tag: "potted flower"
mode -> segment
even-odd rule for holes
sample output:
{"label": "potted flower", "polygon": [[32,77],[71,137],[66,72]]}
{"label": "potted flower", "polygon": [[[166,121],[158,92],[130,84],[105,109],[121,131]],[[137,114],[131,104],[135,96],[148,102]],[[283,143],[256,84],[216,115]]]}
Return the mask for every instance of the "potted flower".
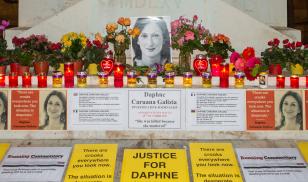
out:
{"label": "potted flower", "polygon": [[10,24],[9,21],[3,20],[2,19],[0,26],[0,73],[6,74],[6,67],[9,63],[7,57],[7,43],[5,39],[5,30],[9,25]]}
{"label": "potted flower", "polygon": [[[63,66],[64,61],[64,57],[62,53],[61,54],[62,44],[59,42],[55,43],[51,42],[48,46],[50,53],[48,56],[48,61],[50,66],[54,68],[54,70],[58,70],[64,72],[64,64]],[[62,69],[61,67],[62,64]]]}
{"label": "potted flower", "polygon": [[84,57],[84,52],[87,42],[87,38],[84,33],[82,33],[78,34],[74,32],[70,32],[62,36],[61,41],[62,46],[62,50],[61,51],[64,57],[67,62],[73,62],[74,64],[74,73],[77,74],[77,72],[81,70],[83,66],[82,58]]}
{"label": "potted flower", "polygon": [[[125,52],[128,48],[129,50],[130,43],[131,41],[130,36],[135,37],[139,35],[140,34],[140,30],[138,28],[130,29],[129,28],[131,21],[129,18],[120,17],[117,22],[118,23],[110,23],[106,25],[107,36],[106,37],[106,41],[112,43],[114,47],[114,57],[115,61],[120,63],[122,64],[126,64],[126,56]],[[120,28],[117,27],[121,26],[120,27]]]}
{"label": "potted flower", "polygon": [[14,70],[14,71],[11,69],[11,72],[16,72],[21,76],[25,72],[30,72],[30,68],[33,64],[33,58],[30,52],[24,50],[20,48],[17,47],[9,53],[9,58],[11,62],[14,62],[18,64],[18,70]]}
{"label": "potted flower", "polygon": [[179,56],[179,66],[185,71],[190,70],[190,66],[191,54],[193,54],[193,51],[196,50],[204,51],[205,50],[204,45],[204,40],[208,37],[210,36],[209,31],[206,29],[204,27],[201,23],[197,23],[198,17],[194,15],[192,20],[190,20],[181,16],[180,18],[173,21],[172,20],[171,27],[171,31],[172,39],[171,37],[172,44],[172,48],[180,51]]}
{"label": "potted flower", "polygon": [[84,52],[84,63],[85,63],[84,67],[87,68],[88,68],[88,74],[93,75],[97,75],[98,65],[102,59],[106,56],[106,50],[108,47],[108,45],[103,38],[100,33],[96,33],[98,34],[95,34],[95,39],[91,41],[89,40],[87,40],[87,45]]}
{"label": "potted flower", "polygon": [[[301,43],[303,42],[289,42],[289,40],[287,39],[283,41],[285,51],[287,55],[289,66],[288,64],[288,69],[290,70],[292,75],[303,75],[305,62],[308,58],[307,57],[307,45],[305,46]],[[306,55],[305,53],[306,51]]]}

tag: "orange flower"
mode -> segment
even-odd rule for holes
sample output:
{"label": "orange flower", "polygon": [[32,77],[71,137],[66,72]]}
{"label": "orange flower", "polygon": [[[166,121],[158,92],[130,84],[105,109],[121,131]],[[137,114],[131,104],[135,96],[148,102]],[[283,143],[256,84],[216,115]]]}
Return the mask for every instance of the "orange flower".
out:
{"label": "orange flower", "polygon": [[119,24],[123,26],[125,25],[125,18],[124,17],[120,17],[117,22]]}
{"label": "orange flower", "polygon": [[128,33],[133,37],[131,38],[134,38],[140,35],[140,33],[141,33],[139,28],[135,27],[131,32],[132,33]]}
{"label": "orange flower", "polygon": [[96,33],[95,36],[95,40],[100,41],[98,42],[103,43],[103,38],[100,33]]}
{"label": "orange flower", "polygon": [[255,52],[254,48],[250,47],[246,47],[248,48],[244,49],[242,54],[243,58],[247,60],[253,57],[255,57]]}
{"label": "orange flower", "polygon": [[130,26],[131,22],[130,18],[125,18],[124,21],[124,25],[126,26]]}
{"label": "orange flower", "polygon": [[109,23],[111,24],[107,24],[106,27],[107,33],[114,33],[117,28],[118,28],[117,24],[113,23]]}
{"label": "orange flower", "polygon": [[230,43],[230,39],[226,36],[223,34],[218,34],[214,36],[214,40],[215,42],[218,41],[221,43],[228,43],[226,44]]}

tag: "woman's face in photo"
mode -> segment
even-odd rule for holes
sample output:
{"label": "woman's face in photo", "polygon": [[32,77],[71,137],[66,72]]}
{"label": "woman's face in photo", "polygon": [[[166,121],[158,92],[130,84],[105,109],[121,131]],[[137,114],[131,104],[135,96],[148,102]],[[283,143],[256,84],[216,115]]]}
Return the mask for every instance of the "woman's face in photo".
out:
{"label": "woman's face in photo", "polygon": [[146,25],[139,36],[138,40],[138,44],[139,44],[141,49],[142,55],[149,57],[153,57],[157,56],[161,52],[163,44],[163,36],[162,31],[159,26],[155,23],[148,23],[150,24]]}
{"label": "woman's face in photo", "polygon": [[52,119],[56,119],[60,118],[61,113],[65,112],[64,111],[64,110],[62,102],[57,96],[53,95],[53,97],[52,95],[48,101],[47,106],[47,113],[49,117],[50,118]]}
{"label": "woman's face in photo", "polygon": [[2,99],[0,99],[0,115],[5,112],[4,104]]}
{"label": "woman's face in photo", "polygon": [[300,113],[300,110],[299,105],[294,97],[290,96],[287,96],[284,101],[283,104],[282,109],[283,115],[284,115],[286,119],[295,119],[298,113]]}

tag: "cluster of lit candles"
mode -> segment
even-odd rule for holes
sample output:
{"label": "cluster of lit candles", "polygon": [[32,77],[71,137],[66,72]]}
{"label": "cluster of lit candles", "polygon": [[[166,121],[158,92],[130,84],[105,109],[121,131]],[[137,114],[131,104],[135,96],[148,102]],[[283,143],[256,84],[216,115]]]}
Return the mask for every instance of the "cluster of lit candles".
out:
{"label": "cluster of lit candles", "polygon": [[[219,75],[219,88],[229,88],[229,64],[222,63],[214,69],[212,67],[212,72],[202,72],[200,76],[202,77],[202,86],[205,88],[212,88],[212,75]],[[55,88],[61,88],[63,84],[62,85],[63,75],[64,77],[64,88],[71,88],[75,86],[74,79],[74,68],[73,63],[65,63],[64,68],[64,75],[58,71],[53,72],[52,77],[52,86]],[[115,63],[113,70],[114,74],[114,88],[120,88],[124,87],[124,76],[125,66],[120,64]],[[234,88],[244,88],[245,84],[245,74],[242,72],[236,72],[234,75]],[[127,87],[132,88],[137,87],[137,75],[136,71],[132,70],[127,72]],[[174,87],[175,83],[175,72],[166,72],[164,77],[165,87],[170,88]],[[98,85],[103,88],[109,86],[108,79],[109,73],[103,72],[98,72]],[[77,72],[77,87],[84,88],[82,87],[87,87],[87,72]],[[192,87],[193,72],[183,72],[183,87],[188,88]],[[147,76],[148,80],[148,88],[157,88],[157,72],[149,72]],[[47,76],[44,72],[37,75],[37,88],[47,88]],[[31,73],[25,72],[22,76],[22,87],[28,88],[32,86],[31,80]],[[8,77],[9,79],[9,87],[18,87],[18,74],[14,72],[11,72]],[[285,77],[282,75],[278,75],[276,78],[276,88],[285,88]],[[292,75],[290,78],[290,88],[299,88],[299,77],[296,75]],[[5,87],[5,74],[0,74],[0,87]],[[306,86],[308,89],[308,74],[306,77]],[[266,88],[268,85],[264,86],[260,88]],[[266,73],[261,74],[267,77]]]}

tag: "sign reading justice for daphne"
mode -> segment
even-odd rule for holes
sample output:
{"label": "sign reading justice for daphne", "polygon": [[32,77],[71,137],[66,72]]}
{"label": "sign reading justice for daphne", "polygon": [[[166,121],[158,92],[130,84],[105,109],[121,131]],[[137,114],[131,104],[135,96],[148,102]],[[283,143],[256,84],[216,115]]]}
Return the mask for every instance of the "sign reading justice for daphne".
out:
{"label": "sign reading justice for daphne", "polygon": [[129,90],[129,124],[129,128],[134,129],[181,129],[181,124],[181,90],[175,90],[177,89],[169,90],[164,90],[155,89],[151,90]]}

